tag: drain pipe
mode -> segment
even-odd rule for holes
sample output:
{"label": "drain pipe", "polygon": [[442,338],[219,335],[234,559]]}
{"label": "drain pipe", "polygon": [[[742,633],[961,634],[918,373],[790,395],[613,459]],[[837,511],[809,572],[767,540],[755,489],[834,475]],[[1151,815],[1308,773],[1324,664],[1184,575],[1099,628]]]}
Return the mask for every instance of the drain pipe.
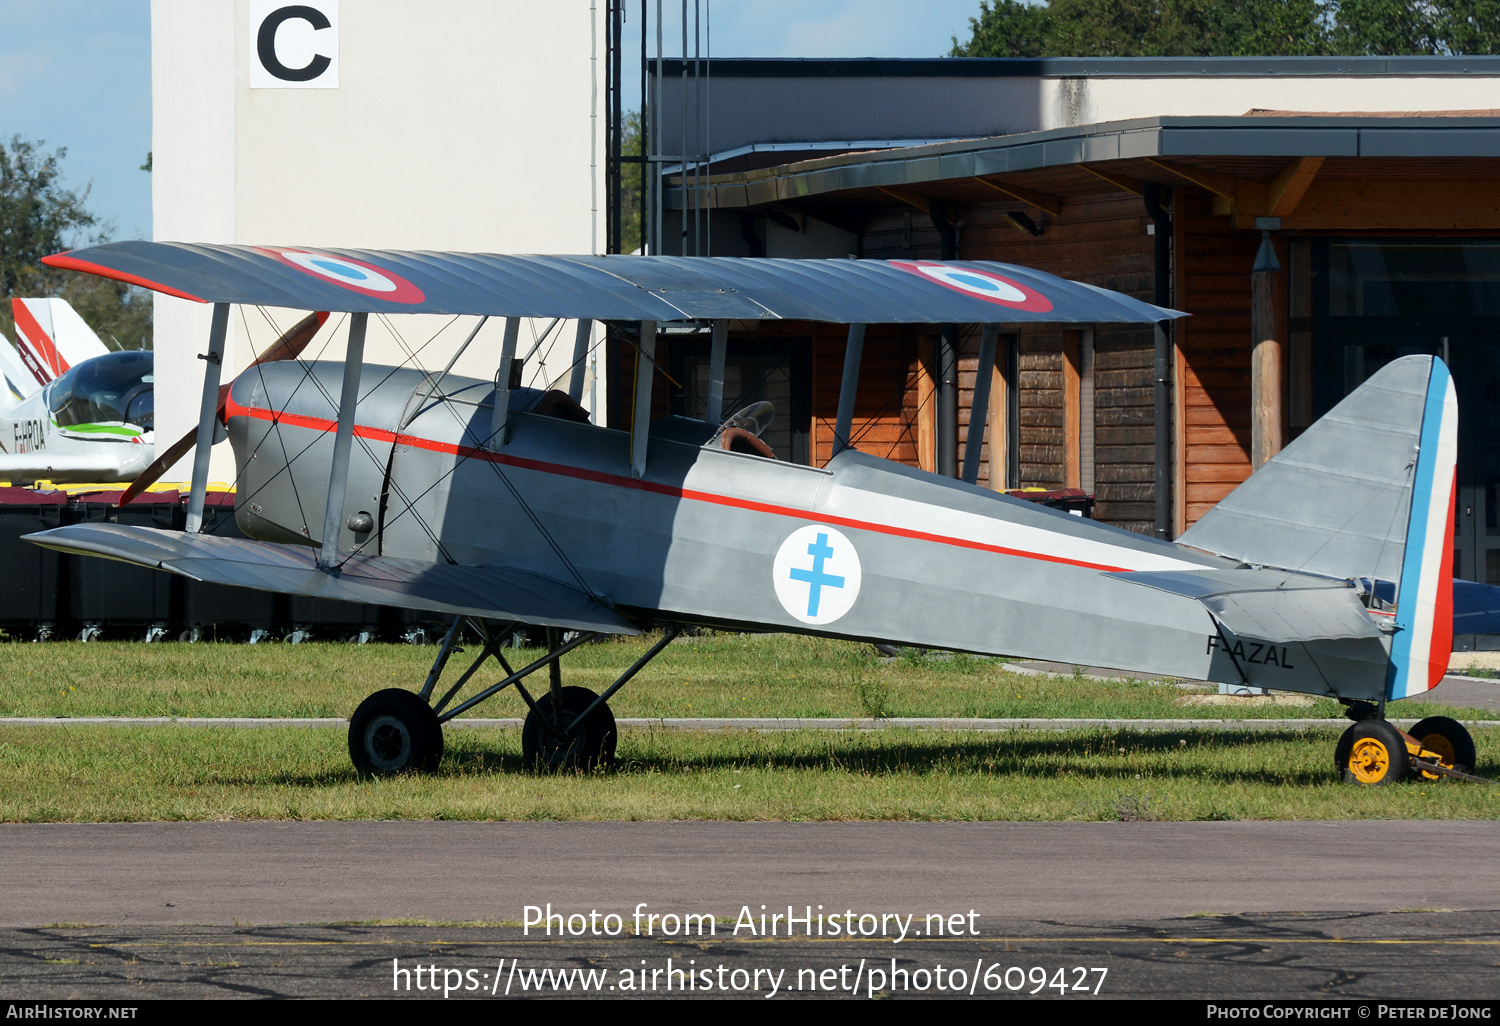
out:
{"label": "drain pipe", "polygon": [[[958,329],[957,324],[942,324],[937,356],[938,386],[936,392],[935,466],[937,474],[947,477],[957,477]],[[940,258],[945,261],[956,260],[956,227],[947,215],[946,205],[943,200],[932,199],[929,208],[930,218],[940,237]]]}
{"label": "drain pipe", "polygon": [[[1172,356],[1168,322],[1159,322],[1154,327],[1154,451],[1155,535],[1169,541],[1172,534],[1171,491],[1171,407],[1170,384]],[[1154,224],[1154,305],[1167,308],[1171,302],[1171,251],[1172,219],[1162,205],[1162,199],[1170,199],[1171,191],[1153,183],[1144,186],[1143,196],[1145,207]]]}

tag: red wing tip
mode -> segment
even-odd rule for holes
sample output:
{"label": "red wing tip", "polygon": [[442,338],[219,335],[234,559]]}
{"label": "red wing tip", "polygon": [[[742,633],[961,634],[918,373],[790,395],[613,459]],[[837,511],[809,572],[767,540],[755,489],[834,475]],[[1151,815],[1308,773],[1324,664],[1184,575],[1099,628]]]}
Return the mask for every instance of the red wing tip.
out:
{"label": "red wing tip", "polygon": [[55,268],[83,272],[141,287],[164,294],[197,302],[204,303],[209,302],[198,296],[149,279],[71,256],[71,250],[41,258],[44,265]]}

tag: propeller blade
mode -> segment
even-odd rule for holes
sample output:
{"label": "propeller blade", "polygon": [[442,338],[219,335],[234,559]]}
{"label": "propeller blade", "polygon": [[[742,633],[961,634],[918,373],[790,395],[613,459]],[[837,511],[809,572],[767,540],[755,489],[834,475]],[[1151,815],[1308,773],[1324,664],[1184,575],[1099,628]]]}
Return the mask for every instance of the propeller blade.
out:
{"label": "propeller blade", "polygon": [[[326,312],[315,312],[304,318],[287,331],[251,362],[250,367],[273,362],[296,359],[305,349],[330,315]],[[156,483],[165,472],[193,449],[197,433],[196,426],[155,459],[130,485],[122,494],[119,506],[128,505]],[[225,409],[232,382],[219,387],[215,415],[222,422],[225,418]]]}
{"label": "propeller blade", "polygon": [[129,504],[151,486],[173,465],[192,449],[196,438],[197,429],[193,428],[173,445],[156,457],[129,486],[122,494],[119,505],[123,506]]}

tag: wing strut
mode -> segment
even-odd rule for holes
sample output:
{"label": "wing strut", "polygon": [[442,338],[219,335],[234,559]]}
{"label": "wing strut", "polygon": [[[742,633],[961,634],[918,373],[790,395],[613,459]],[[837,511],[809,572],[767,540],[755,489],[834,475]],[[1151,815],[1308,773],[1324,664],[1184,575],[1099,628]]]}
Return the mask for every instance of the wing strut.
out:
{"label": "wing strut", "polygon": [[577,323],[572,363],[569,374],[568,395],[575,402],[581,403],[587,368],[587,358],[592,338],[593,321],[585,318],[580,318]]}
{"label": "wing strut", "polygon": [[837,455],[840,451],[852,447],[852,422],[866,326],[862,324],[850,323],[835,428],[832,454]]}
{"label": "wing strut", "polygon": [[[971,413],[962,472],[962,481],[976,485],[981,451],[984,442],[990,392],[995,364],[1000,327],[996,324],[986,324],[983,329],[976,377],[971,406]],[[991,488],[995,487],[996,474],[991,470]]]}
{"label": "wing strut", "polygon": [[653,321],[640,321],[640,337],[637,356],[634,403],[632,413],[632,427],[630,453],[632,477],[638,479],[644,476],[647,454],[648,435],[650,420],[657,323]]}
{"label": "wing strut", "polygon": [[211,452],[217,421],[218,397],[230,304],[221,302],[214,305],[208,354],[198,357],[206,361],[205,374],[197,435],[193,474],[185,529],[190,535],[201,532]]}
{"label": "wing strut", "polygon": [[324,571],[336,565],[343,518],[354,423],[362,366],[368,313],[356,313],[352,315],[343,377],[333,455],[329,475],[329,484],[318,565]]}
{"label": "wing strut", "polygon": [[722,426],[724,418],[723,407],[723,397],[727,344],[728,322],[723,319],[717,319],[712,322],[709,387],[706,408],[705,422],[717,426]]}
{"label": "wing strut", "polygon": [[497,449],[507,444],[511,372],[514,363],[520,322],[520,317],[508,317],[505,322],[502,349],[496,376],[491,422],[490,446]]}

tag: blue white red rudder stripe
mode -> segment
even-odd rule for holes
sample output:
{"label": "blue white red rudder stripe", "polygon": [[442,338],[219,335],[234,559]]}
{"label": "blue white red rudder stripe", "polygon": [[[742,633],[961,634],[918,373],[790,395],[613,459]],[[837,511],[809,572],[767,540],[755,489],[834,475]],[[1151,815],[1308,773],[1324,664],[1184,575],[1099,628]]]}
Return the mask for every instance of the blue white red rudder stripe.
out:
{"label": "blue white red rudder stripe", "polygon": [[1398,630],[1393,640],[1386,697],[1393,700],[1420,694],[1435,686],[1444,677],[1451,654],[1453,631],[1453,570],[1458,404],[1449,369],[1441,360],[1434,359],[1428,383],[1417,456],[1413,470],[1414,478],[1395,620]]}

